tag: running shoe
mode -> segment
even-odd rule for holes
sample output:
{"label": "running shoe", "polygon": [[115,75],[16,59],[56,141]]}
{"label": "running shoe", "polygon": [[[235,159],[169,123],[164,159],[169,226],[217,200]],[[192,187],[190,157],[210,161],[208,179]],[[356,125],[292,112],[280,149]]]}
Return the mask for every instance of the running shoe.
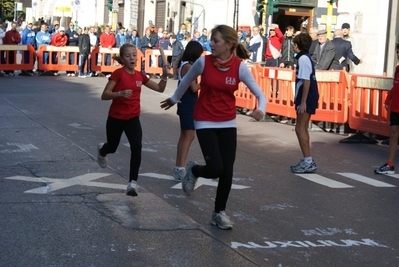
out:
{"label": "running shoe", "polygon": [[186,195],[190,196],[194,189],[197,181],[198,177],[195,177],[192,173],[192,167],[198,164],[194,161],[190,161],[186,166],[186,174],[182,180],[182,188]]}
{"label": "running shoe", "polygon": [[226,215],[225,211],[221,211],[218,213],[217,214],[214,210],[212,214],[211,224],[221,229],[228,230],[233,228],[233,224],[230,220],[228,216]]}
{"label": "running shoe", "polygon": [[291,171],[295,173],[309,173],[314,172],[317,168],[317,167],[313,159],[311,163],[307,163],[303,160],[301,160],[297,165],[291,166]]}
{"label": "running shoe", "polygon": [[386,163],[380,167],[379,168],[374,170],[375,173],[378,174],[395,174],[395,171],[394,166],[391,167]]}
{"label": "running shoe", "polygon": [[127,191],[126,195],[131,196],[133,197],[138,196],[137,186],[137,182],[133,180],[130,182],[129,183],[127,187]]}
{"label": "running shoe", "polygon": [[183,180],[185,175],[186,175],[186,173],[185,169],[178,170],[174,169],[172,175],[176,180]]}
{"label": "running shoe", "polygon": [[98,143],[97,152],[98,152],[97,157],[97,161],[101,168],[106,168],[107,166],[107,157],[105,156],[101,156],[100,151],[100,150],[104,144],[105,143],[100,143],[99,145]]}

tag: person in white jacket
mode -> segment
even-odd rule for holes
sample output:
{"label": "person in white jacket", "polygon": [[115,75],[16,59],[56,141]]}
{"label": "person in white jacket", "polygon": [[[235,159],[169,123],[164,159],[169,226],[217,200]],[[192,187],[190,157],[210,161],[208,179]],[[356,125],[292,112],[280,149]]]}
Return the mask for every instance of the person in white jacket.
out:
{"label": "person in white jacket", "polygon": [[[4,44],[3,43],[3,39],[5,36],[5,32],[3,28],[3,22],[0,21],[0,45]],[[5,53],[3,50],[0,55],[1,64],[5,64]],[[4,73],[1,69],[0,72],[0,76],[4,76]]]}

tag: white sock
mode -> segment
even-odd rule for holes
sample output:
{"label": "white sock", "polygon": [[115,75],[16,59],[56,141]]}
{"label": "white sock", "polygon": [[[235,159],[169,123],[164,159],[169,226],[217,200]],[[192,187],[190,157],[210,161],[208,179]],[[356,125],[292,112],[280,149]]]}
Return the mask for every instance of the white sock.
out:
{"label": "white sock", "polygon": [[306,163],[311,163],[312,161],[312,157],[304,157],[305,164]]}
{"label": "white sock", "polygon": [[185,169],[185,167],[183,167],[175,166],[174,169],[175,171],[179,171]]}

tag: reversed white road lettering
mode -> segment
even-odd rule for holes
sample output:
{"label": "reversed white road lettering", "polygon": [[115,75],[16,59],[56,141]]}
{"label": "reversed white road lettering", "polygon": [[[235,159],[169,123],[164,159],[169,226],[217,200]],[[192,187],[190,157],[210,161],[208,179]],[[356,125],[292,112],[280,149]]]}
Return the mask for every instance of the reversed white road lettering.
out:
{"label": "reversed white road lettering", "polygon": [[320,247],[333,247],[331,246],[340,247],[365,246],[368,246],[384,248],[389,248],[389,247],[378,243],[370,239],[361,239],[361,241],[346,239],[344,239],[337,242],[329,240],[318,240],[314,242],[312,241],[264,241],[265,245],[257,244],[254,242],[243,243],[237,242],[231,242],[231,247],[235,249],[242,247],[252,249],[262,249],[283,248],[287,248],[291,247],[300,248],[306,247],[304,248],[313,247],[313,248]]}
{"label": "reversed white road lettering", "polygon": [[[37,147],[32,144],[28,144],[12,143],[6,143],[6,146],[12,147],[10,148],[2,149],[0,150],[0,154],[9,153],[24,153],[29,152],[34,149],[38,149]],[[4,145],[0,145],[0,148],[4,147]],[[11,148],[13,147],[18,147],[16,148]]]}

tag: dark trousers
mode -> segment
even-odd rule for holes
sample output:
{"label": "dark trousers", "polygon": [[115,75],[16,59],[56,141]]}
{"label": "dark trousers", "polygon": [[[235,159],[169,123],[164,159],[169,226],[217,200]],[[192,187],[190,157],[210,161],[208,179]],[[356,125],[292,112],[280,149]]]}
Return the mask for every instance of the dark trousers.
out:
{"label": "dark trousers", "polygon": [[140,122],[139,117],[135,117],[129,120],[122,120],[110,117],[108,117],[106,125],[107,141],[100,150],[100,154],[104,156],[110,153],[114,153],[119,145],[122,134],[124,132],[129,142],[131,151],[130,166],[129,182],[133,180],[137,181],[138,177],[138,174],[141,162],[142,136],[142,130]]}
{"label": "dark trousers", "polygon": [[[88,58],[88,55],[86,54],[80,54],[79,57],[79,75],[84,75],[85,72],[84,71]],[[90,69],[88,66],[87,74],[91,73],[89,72]]]}
{"label": "dark trousers", "polygon": [[206,163],[204,166],[198,165],[193,167],[192,172],[194,176],[212,179],[219,178],[215,202],[215,212],[219,212],[225,210],[229,194],[232,186],[233,168],[235,159],[237,142],[237,133],[236,128],[221,128],[219,129],[200,129],[196,130],[197,137]]}
{"label": "dark trousers", "polygon": [[[15,62],[15,51],[8,51],[8,55],[6,56],[6,60],[7,64],[14,64]],[[4,71],[6,74],[13,73],[15,72],[13,70],[9,71],[11,70],[7,71]]]}
{"label": "dark trousers", "polygon": [[[75,63],[75,54],[74,52],[70,52],[68,56],[68,64],[70,65],[74,65]],[[66,73],[72,74],[75,72],[73,71],[67,71]]]}
{"label": "dark trousers", "polygon": [[172,57],[171,66],[172,64],[173,74],[174,78],[178,78],[178,71],[180,59],[180,57]]}

